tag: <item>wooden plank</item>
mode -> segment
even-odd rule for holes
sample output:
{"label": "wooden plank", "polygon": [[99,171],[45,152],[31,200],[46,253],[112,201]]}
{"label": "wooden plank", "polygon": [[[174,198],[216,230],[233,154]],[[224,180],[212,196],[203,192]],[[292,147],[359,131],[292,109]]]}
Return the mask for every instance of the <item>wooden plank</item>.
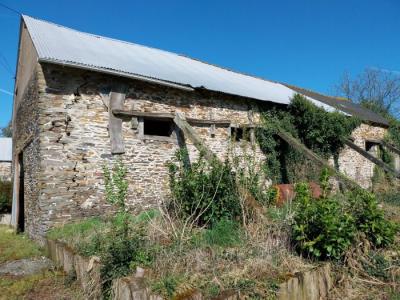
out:
{"label": "wooden plank", "polygon": [[[113,109],[113,112],[115,116],[124,117],[144,117],[158,119],[156,118],[165,119],[173,119],[175,118],[175,114],[170,113],[154,112],[147,112],[135,111],[131,110],[131,111],[120,109]],[[232,123],[228,120],[219,120],[203,119],[191,118],[187,118],[186,121],[192,124],[206,124],[204,125],[213,124],[223,126],[223,125],[228,126]]]}
{"label": "wooden plank", "polygon": [[111,148],[111,154],[121,154],[125,152],[124,143],[122,133],[122,119],[115,116],[112,110],[122,110],[125,98],[125,94],[120,92],[110,92],[109,105],[109,129]]}
{"label": "wooden plank", "polygon": [[[195,131],[189,124],[186,119],[184,115],[177,113],[174,119],[174,121],[177,126],[186,137],[190,139],[198,150],[203,154],[205,159],[210,162],[218,158],[202,141]],[[246,187],[242,186],[238,182],[238,191],[242,198],[245,203],[255,212],[261,217],[264,215],[264,209],[262,205],[258,203],[251,193]]]}
{"label": "wooden plank", "polygon": [[387,148],[391,151],[399,155],[400,155],[400,150],[398,149],[394,146],[383,140],[381,142],[383,146],[385,146]]}
{"label": "wooden plank", "polygon": [[198,136],[195,131],[189,124],[183,114],[177,113],[174,119],[175,124],[177,125],[179,129],[183,132],[184,136],[188,137],[193,143],[197,149],[201,152],[208,161],[211,161],[217,159],[216,155],[206,146]]}
{"label": "wooden plank", "polygon": [[369,160],[373,163],[380,167],[384,170],[395,175],[398,178],[400,178],[400,172],[397,171],[385,163],[381,160],[372,155],[371,154],[355,144],[349,140],[345,141],[345,144]]}
{"label": "wooden plank", "polygon": [[356,182],[337,170],[329,164],[326,160],[322,158],[304,145],[297,139],[289,133],[281,128],[279,127],[277,135],[298,151],[321,166],[327,168],[333,175],[337,180],[345,185],[350,189],[362,189],[360,185]]}

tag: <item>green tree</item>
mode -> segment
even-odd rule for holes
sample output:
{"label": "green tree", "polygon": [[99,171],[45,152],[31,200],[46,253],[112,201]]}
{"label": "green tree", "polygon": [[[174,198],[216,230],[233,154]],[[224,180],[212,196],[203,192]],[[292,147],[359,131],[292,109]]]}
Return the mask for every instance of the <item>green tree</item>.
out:
{"label": "green tree", "polygon": [[6,127],[1,128],[1,136],[4,137],[12,137],[12,123],[10,120],[8,124]]}

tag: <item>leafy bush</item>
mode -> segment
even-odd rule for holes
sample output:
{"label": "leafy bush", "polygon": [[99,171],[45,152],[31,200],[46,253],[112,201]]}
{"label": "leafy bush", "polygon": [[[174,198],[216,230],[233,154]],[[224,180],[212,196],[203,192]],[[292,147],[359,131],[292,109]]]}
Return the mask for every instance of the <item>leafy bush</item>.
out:
{"label": "leafy bush", "polygon": [[321,108],[316,106],[302,95],[296,94],[292,100],[286,111],[276,109],[268,111],[264,111],[262,115],[263,123],[262,128],[258,128],[256,132],[256,136],[261,149],[265,155],[266,172],[274,183],[292,183],[302,181],[315,181],[319,179],[315,175],[320,173],[320,168],[296,149],[280,139],[277,134],[280,127],[298,139],[309,148],[326,159],[333,157],[336,159],[340,151],[344,146],[344,141],[349,138],[352,132],[360,123],[358,119],[350,117],[338,112],[328,112]]}
{"label": "leafy bush", "polygon": [[351,211],[354,218],[356,227],[359,231],[364,233],[370,242],[377,246],[386,246],[393,243],[396,232],[398,228],[395,224],[385,219],[384,213],[382,209],[378,207],[378,203],[374,194],[362,190],[351,192],[348,197],[349,201],[349,210]]}
{"label": "leafy bush", "polygon": [[9,213],[11,212],[12,204],[12,182],[8,181],[1,181],[0,179],[0,214],[3,213]]}
{"label": "leafy bush", "polygon": [[241,208],[240,201],[236,186],[235,176],[228,161],[221,163],[216,159],[208,164],[202,156],[189,167],[184,164],[187,151],[178,151],[176,155],[176,160],[178,164],[172,163],[169,164],[170,184],[172,195],[171,207],[178,215],[181,219],[191,219],[194,224],[202,226],[206,225],[210,225],[224,219],[235,219],[241,216]]}
{"label": "leafy bush", "polygon": [[349,117],[339,112],[328,112],[323,109],[318,107],[301,95],[296,94],[288,108],[289,108],[289,112],[293,117],[293,123],[296,128],[297,134],[306,146],[322,156],[328,158],[333,155],[337,155],[344,146],[344,142],[351,134],[354,129],[360,124],[359,120],[353,117]]}
{"label": "leafy bush", "polygon": [[375,196],[367,191],[359,190],[351,192],[343,196],[343,200],[337,197],[323,197],[319,200],[315,200],[311,198],[310,192],[307,184],[298,184],[296,187],[296,193],[295,202],[297,205],[293,227],[293,235],[297,249],[301,252],[319,259],[333,258],[334,259],[340,259],[346,250],[352,243],[354,238],[357,233],[361,233],[376,247],[386,246],[393,243],[396,232],[398,228],[395,224],[385,219],[383,210],[379,208]]}
{"label": "leafy bush", "polygon": [[296,187],[296,193],[295,201],[298,206],[294,217],[293,236],[298,250],[302,253],[321,259],[331,258],[336,259],[340,259],[345,251],[352,243],[355,233],[354,219],[349,213],[345,212],[343,208],[335,198],[324,198],[317,200],[312,198],[307,184],[298,184]]}

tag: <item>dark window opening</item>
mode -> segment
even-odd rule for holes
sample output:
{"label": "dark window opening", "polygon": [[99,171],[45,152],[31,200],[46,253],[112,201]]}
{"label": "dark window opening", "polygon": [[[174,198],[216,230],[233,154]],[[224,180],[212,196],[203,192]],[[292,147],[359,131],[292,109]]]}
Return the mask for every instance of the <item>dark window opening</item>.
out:
{"label": "dark window opening", "polygon": [[172,134],[174,130],[174,125],[172,120],[168,120],[168,119],[164,120],[152,119],[144,119],[143,122],[143,134],[145,135],[160,136],[170,137]]}
{"label": "dark window opening", "polygon": [[239,127],[231,127],[231,136],[233,140],[238,141],[247,140],[245,141],[250,141],[250,129],[243,128]]}
{"label": "dark window opening", "polygon": [[372,150],[374,150],[375,151],[379,145],[378,143],[369,141],[366,141],[365,144],[365,149],[368,153],[369,152]]}

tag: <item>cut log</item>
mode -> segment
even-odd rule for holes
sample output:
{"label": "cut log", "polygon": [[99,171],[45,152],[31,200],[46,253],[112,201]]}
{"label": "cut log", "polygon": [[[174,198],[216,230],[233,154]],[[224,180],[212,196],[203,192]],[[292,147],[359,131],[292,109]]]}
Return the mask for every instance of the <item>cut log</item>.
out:
{"label": "cut log", "polygon": [[345,144],[366,158],[373,163],[380,167],[384,170],[396,176],[394,177],[400,178],[400,172],[397,171],[385,163],[381,160],[372,155],[371,154],[355,144],[349,140],[345,141]]}
{"label": "cut log", "polygon": [[114,115],[113,112],[114,109],[118,109],[122,110],[125,98],[125,94],[120,92],[116,92],[112,91],[109,98],[109,129],[111,148],[111,154],[121,154],[125,152],[123,139],[122,132],[122,120]]}

